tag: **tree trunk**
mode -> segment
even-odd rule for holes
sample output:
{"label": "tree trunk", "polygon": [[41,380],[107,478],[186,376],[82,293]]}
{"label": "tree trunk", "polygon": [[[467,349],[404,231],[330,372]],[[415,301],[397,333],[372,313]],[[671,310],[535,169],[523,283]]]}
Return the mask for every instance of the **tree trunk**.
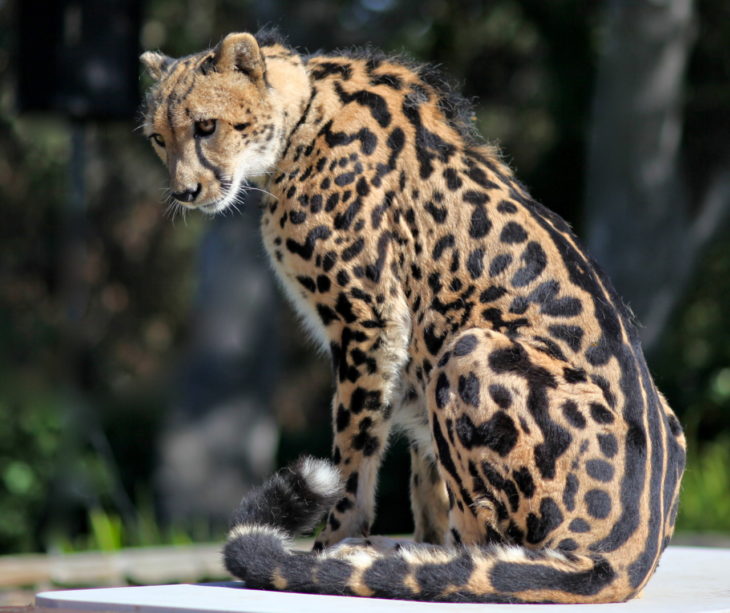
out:
{"label": "tree trunk", "polygon": [[[685,71],[695,32],[692,0],[612,0],[607,7],[602,55],[599,60],[588,156],[586,219],[587,243],[592,254],[605,269],[641,323],[644,345],[650,350],[655,344],[692,271],[698,250],[708,237],[708,232],[697,232],[692,226],[689,197],[680,171],[680,148],[682,133],[682,97]],[[725,204],[721,201],[703,209],[695,222],[706,227],[708,215],[717,215]]]}

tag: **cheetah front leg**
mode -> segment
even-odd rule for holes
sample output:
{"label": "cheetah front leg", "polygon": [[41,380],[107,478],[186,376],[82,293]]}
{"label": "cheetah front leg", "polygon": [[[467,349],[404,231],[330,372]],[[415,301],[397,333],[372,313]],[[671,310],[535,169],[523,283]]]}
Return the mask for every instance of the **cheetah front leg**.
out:
{"label": "cheetah front leg", "polygon": [[411,478],[410,489],[411,503],[414,521],[414,541],[435,544],[444,544],[448,530],[449,523],[448,514],[449,510],[448,497],[445,484],[439,473],[435,458],[427,456],[416,444],[412,443],[410,448],[411,462]]}
{"label": "cheetah front leg", "polygon": [[369,535],[375,512],[375,494],[378,471],[390,432],[393,404],[400,401],[398,383],[407,355],[407,345],[410,327],[403,318],[389,317],[377,328],[368,325],[343,327],[339,343],[333,343],[332,352],[333,366],[337,383],[332,405],[334,431],[333,458],[340,471],[345,484],[345,494],[330,511],[324,529],[315,542],[315,549],[322,549],[348,537]]}

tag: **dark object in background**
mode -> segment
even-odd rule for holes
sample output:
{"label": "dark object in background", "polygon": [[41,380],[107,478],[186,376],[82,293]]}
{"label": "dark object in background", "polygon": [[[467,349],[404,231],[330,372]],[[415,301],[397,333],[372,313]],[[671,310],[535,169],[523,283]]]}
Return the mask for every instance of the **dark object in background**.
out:
{"label": "dark object in background", "polygon": [[139,105],[138,78],[139,33],[141,21],[141,0],[23,0],[17,3],[18,33],[17,63],[18,69],[18,111],[58,111],[77,119],[126,119],[135,116]]}

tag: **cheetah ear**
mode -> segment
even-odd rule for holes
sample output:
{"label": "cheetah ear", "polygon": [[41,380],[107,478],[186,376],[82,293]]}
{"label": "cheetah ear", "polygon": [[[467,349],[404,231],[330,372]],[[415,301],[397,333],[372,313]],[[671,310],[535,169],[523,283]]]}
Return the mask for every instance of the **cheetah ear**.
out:
{"label": "cheetah ear", "polygon": [[262,79],[265,72],[265,63],[256,39],[250,33],[230,33],[215,47],[215,65],[220,72],[233,71],[240,71],[254,81]]}
{"label": "cheetah ear", "polygon": [[147,51],[142,54],[139,59],[151,77],[155,80],[159,80],[164,74],[174,60],[171,58],[159,52]]}

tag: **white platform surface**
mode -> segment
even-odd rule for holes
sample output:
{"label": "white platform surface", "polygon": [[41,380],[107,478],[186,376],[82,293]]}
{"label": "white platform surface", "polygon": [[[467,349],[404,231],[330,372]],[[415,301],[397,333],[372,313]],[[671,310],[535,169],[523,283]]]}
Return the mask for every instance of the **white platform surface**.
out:
{"label": "white platform surface", "polygon": [[641,612],[663,613],[686,612],[730,612],[730,549],[669,547],[662,558],[658,570],[645,589],[642,597],[622,604],[589,605],[530,605],[454,604],[428,603],[335,596],[325,596],[250,590],[243,588],[243,583],[188,584],[57,591],[38,593],[35,604],[40,608],[91,611],[168,613],[185,611],[251,613],[364,613],[374,612],[427,613],[441,611],[485,613],[548,611],[552,613],[561,610],[577,613],[588,611],[636,613]]}

